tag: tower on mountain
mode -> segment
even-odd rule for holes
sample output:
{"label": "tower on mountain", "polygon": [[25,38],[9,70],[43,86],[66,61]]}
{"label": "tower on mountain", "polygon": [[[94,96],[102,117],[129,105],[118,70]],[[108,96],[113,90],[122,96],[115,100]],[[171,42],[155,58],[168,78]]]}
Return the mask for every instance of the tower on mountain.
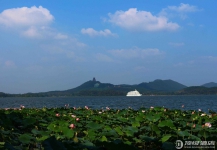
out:
{"label": "tower on mountain", "polygon": [[93,80],[95,83],[96,80],[94,76]]}

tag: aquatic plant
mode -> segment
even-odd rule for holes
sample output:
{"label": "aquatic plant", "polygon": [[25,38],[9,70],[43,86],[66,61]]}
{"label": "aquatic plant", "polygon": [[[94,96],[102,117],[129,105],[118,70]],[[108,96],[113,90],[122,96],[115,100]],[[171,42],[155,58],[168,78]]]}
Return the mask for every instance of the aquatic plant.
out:
{"label": "aquatic plant", "polygon": [[217,141],[217,116],[215,112],[210,111],[212,114],[206,114],[202,111],[189,110],[187,111],[176,109],[172,110],[162,107],[141,108],[138,110],[134,110],[130,108],[119,110],[108,108],[95,110],[86,106],[83,108],[73,108],[68,107],[58,108],[47,108],[45,107],[41,109],[33,108],[32,109],[23,107],[20,109],[0,109],[0,149],[16,149],[20,150],[27,149],[32,149],[36,150],[43,149],[77,149],[81,150],[86,149],[123,149],[127,150],[140,149],[174,149],[176,140],[209,141]]}

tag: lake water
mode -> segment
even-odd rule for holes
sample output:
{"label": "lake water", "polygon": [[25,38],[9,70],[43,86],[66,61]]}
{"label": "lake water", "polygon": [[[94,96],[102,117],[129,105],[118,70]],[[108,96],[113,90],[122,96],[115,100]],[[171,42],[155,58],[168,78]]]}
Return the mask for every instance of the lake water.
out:
{"label": "lake water", "polygon": [[46,97],[24,98],[19,98],[15,97],[5,98],[0,98],[0,108],[16,108],[23,104],[27,108],[36,108],[49,107],[47,108],[56,107],[64,107],[66,103],[71,107],[82,107],[87,106],[93,109],[99,109],[103,107],[108,107],[116,109],[122,109],[130,107],[134,109],[138,109],[142,107],[148,108],[152,106],[154,107],[158,106],[162,107],[163,106],[170,109],[180,109],[183,104],[184,106],[184,110],[196,110],[201,109],[206,112],[210,109],[217,112],[217,95],[210,95],[208,96],[146,96],[136,97],[116,96],[112,97],[107,96],[103,97]]}

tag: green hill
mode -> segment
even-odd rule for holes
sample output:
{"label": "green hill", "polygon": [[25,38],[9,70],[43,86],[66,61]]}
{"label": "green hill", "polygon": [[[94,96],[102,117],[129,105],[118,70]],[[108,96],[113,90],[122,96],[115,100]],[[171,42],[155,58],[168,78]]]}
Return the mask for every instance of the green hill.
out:
{"label": "green hill", "polygon": [[[203,86],[196,86],[188,87],[175,81],[171,80],[162,80],[158,79],[148,83],[144,82],[139,84],[131,85],[124,84],[116,85],[109,83],[102,83],[94,78],[95,79],[86,82],[75,88],[70,89],[62,91],[53,91],[37,93],[15,94],[10,94],[9,96],[33,97],[42,97],[63,96],[124,96],[130,91],[137,90],[143,95],[153,95],[151,94],[158,95],[191,95],[195,94],[199,95],[204,94],[204,95],[211,94],[217,94],[217,87],[207,88]],[[0,93],[0,97],[4,97],[8,95],[4,93]]]}
{"label": "green hill", "polygon": [[152,82],[146,83],[142,83],[137,86],[142,87],[151,91],[166,92],[173,92],[181,89],[186,88],[186,86],[172,80],[162,80],[158,79]]}
{"label": "green hill", "polygon": [[192,94],[199,95],[217,95],[217,87],[205,88],[207,87],[199,86],[190,86],[192,87],[188,87],[183,89],[176,92],[176,94],[187,95],[194,95]]}
{"label": "green hill", "polygon": [[210,82],[202,85],[201,86],[209,88],[212,87],[217,87],[217,83],[213,82]]}
{"label": "green hill", "polygon": [[108,83],[102,83],[98,81],[97,82],[95,78],[94,79],[86,82],[75,88],[70,89],[63,91],[54,91],[39,93],[30,93],[20,95],[22,96],[28,96],[26,97],[33,96],[124,96],[130,91],[137,89],[140,93],[144,95],[157,94],[173,94],[172,92],[185,88],[187,87],[177,82],[170,80],[159,80],[159,79],[152,82],[132,85],[123,84],[117,85],[112,84]]}
{"label": "green hill", "polygon": [[0,93],[0,97],[8,97],[9,95],[5,93],[1,92]]}

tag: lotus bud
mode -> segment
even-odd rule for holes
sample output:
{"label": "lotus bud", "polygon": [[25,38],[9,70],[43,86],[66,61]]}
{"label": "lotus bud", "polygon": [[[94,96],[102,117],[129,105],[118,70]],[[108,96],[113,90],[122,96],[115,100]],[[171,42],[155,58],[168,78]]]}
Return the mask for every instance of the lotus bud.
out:
{"label": "lotus bud", "polygon": [[69,126],[71,129],[75,128],[75,125],[74,124],[70,124]]}

